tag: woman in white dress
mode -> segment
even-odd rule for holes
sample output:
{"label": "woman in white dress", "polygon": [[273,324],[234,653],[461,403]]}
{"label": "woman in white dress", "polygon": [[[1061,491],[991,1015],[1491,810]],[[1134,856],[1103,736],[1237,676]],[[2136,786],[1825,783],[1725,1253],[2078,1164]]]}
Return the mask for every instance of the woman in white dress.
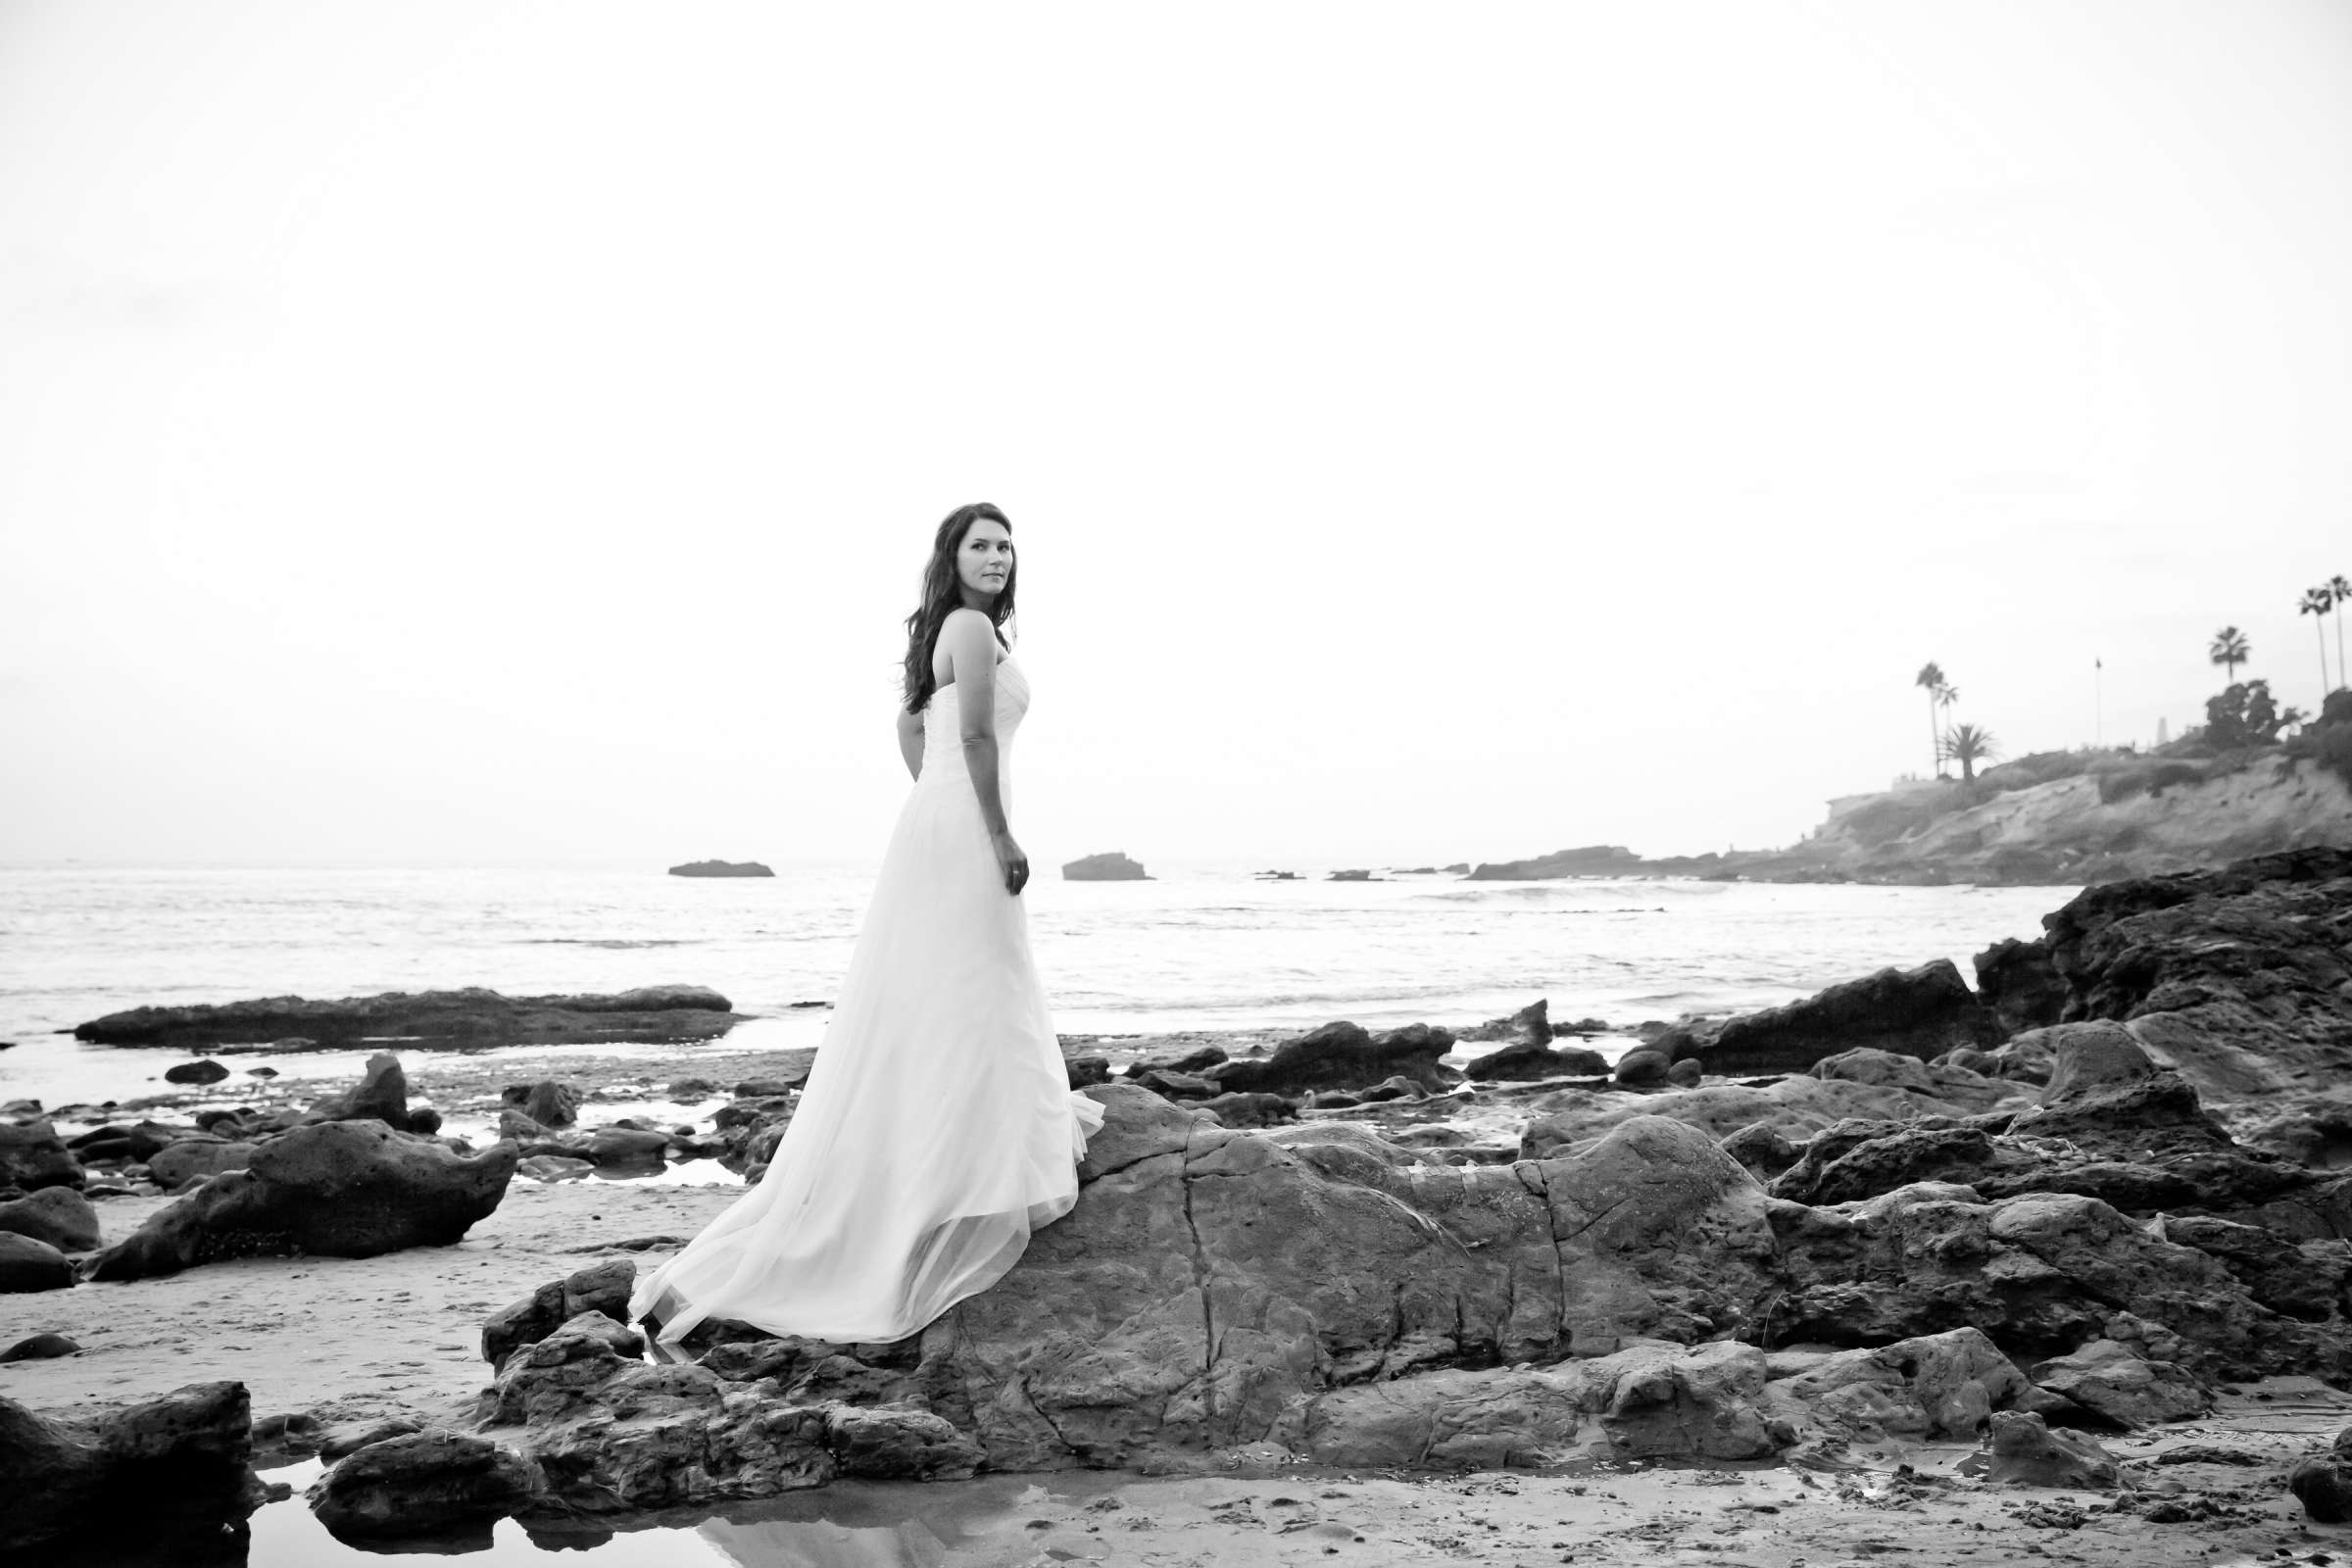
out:
{"label": "woman in white dress", "polygon": [[899,816],[823,1044],[764,1177],[633,1293],[631,1317],[651,1320],[660,1346],[673,1346],[707,1318],[739,1320],[772,1333],[842,1343],[885,1343],[914,1334],[956,1301],[989,1288],[1020,1258],[1032,1230],[1064,1215],[1076,1201],[1075,1162],[1102,1115],[1097,1102],[1072,1091],[1030,950],[1022,893],[1029,865],[1009,827],[1007,747],[1028,704],[1028,685],[1000,630],[1014,609],[1015,561],[1007,518],[995,506],[960,507],[941,523],[909,631],[899,745],[915,782]]}

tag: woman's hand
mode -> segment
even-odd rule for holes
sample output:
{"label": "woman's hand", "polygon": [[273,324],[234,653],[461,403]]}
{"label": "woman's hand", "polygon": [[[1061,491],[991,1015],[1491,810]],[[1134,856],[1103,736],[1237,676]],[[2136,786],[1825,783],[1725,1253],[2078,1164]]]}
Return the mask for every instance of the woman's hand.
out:
{"label": "woman's hand", "polygon": [[1029,876],[1029,866],[1026,857],[1008,830],[991,834],[993,849],[1009,894],[1016,896],[1020,894]]}

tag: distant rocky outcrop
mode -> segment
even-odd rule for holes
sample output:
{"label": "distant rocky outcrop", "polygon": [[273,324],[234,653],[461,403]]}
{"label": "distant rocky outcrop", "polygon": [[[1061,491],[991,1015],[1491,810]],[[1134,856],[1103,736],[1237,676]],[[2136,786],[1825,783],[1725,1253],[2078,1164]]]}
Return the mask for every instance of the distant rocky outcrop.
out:
{"label": "distant rocky outcrop", "polygon": [[78,1041],[115,1046],[199,1049],[222,1054],[240,1052],[349,1049],[379,1041],[397,1041],[406,1049],[468,1049],[501,1045],[691,1040],[719,1036],[743,1020],[725,997],[707,987],[668,984],[620,993],[511,998],[483,988],[326,1000],[286,996],[214,1004],[137,1007],[77,1025],[73,1033]]}
{"label": "distant rocky outcrop", "polygon": [[666,874],[684,877],[772,877],[776,875],[771,868],[760,862],[732,862],[715,859],[708,859],[670,866]]}
{"label": "distant rocky outcrop", "polygon": [[1467,880],[1528,880],[1583,876],[1644,875],[1644,859],[1623,846],[1592,846],[1558,851],[1527,859],[1501,862],[1482,862],[1468,872]]}
{"label": "distant rocky outcrop", "polygon": [[[2196,757],[2118,751],[2035,754],[1986,770],[1975,780],[1918,781],[1832,802],[1828,819],[1800,842],[1785,849],[1646,859],[1617,846],[1593,846],[1476,867],[1472,879],[1522,880],[1584,876],[1673,876],[1768,881],[2081,886],[2217,866],[2244,858],[2301,848],[2352,848],[2352,774],[2313,749],[2289,744]],[[2352,718],[2331,727],[2335,751],[2352,754]]]}
{"label": "distant rocky outcrop", "polygon": [[1119,851],[1087,856],[1065,863],[1061,867],[1064,880],[1085,881],[1129,880],[1150,880],[1144,866]]}

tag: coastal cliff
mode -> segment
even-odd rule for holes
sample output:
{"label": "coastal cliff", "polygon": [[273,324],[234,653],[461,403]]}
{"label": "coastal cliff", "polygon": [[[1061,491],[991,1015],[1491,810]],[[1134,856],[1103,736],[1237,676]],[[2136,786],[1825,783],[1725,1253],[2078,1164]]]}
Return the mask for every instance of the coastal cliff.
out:
{"label": "coastal cliff", "polygon": [[2316,847],[2352,847],[2352,789],[2338,770],[2283,748],[2260,748],[2208,759],[2143,756],[2121,752],[2043,754],[1988,770],[1975,780],[1927,781],[1832,802],[1829,818],[1798,844],[1784,850],[1648,859],[1619,849],[1585,849],[1477,866],[1473,878],[1515,881],[1581,875],[1692,876],[1731,879],[1925,884],[2081,885],[2210,867],[2254,855]]}

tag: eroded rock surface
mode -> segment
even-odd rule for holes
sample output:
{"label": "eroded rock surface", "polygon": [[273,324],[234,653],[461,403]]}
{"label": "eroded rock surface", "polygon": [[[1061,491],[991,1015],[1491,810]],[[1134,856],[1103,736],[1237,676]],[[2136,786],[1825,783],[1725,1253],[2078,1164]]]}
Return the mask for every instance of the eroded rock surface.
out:
{"label": "eroded rock surface", "polygon": [[478,1047],[526,1043],[690,1040],[721,1035],[741,1020],[725,997],[704,986],[656,986],[621,993],[510,998],[484,988],[327,1000],[287,996],[215,1004],[134,1008],[76,1025],[75,1039],[106,1045],[206,1049],[287,1049],[298,1036],[306,1049],[353,1049],[377,1040],[397,1039],[408,1049]]}
{"label": "eroded rock surface", "polygon": [[[199,1554],[207,1537],[217,1540],[222,1523],[246,1517],[262,1501],[263,1488],[250,1467],[252,1413],[245,1386],[232,1382],[191,1385],[163,1397],[71,1423],[41,1416],[3,1397],[0,1403],[0,1552],[42,1546],[72,1536],[84,1544],[122,1537],[186,1544],[190,1560],[210,1560]],[[156,1560],[176,1560],[168,1548]]]}
{"label": "eroded rock surface", "polygon": [[2159,1064],[2177,1070],[2215,1105],[2328,1088],[2352,1067],[2352,849],[2308,849],[2258,857],[2224,868],[2113,883],[2088,889],[2044,920],[2051,963],[2067,985],[2066,1020],[2106,1019],[2124,1023]]}
{"label": "eroded rock surface", "polygon": [[1980,1001],[1948,959],[1938,959],[1906,971],[1888,967],[1869,976],[1831,987],[1812,998],[1727,1020],[1711,1042],[1694,1042],[1675,1054],[1697,1054],[1709,1074],[1736,1074],[1805,1071],[1824,1057],[1862,1047],[1927,1059],[1961,1047],[1997,1047],[2008,1033],[1992,1009]]}
{"label": "eroded rock surface", "polygon": [[296,1253],[363,1258],[412,1246],[448,1245],[498,1206],[520,1153],[514,1145],[502,1143],[477,1155],[464,1157],[436,1140],[395,1131],[379,1121],[330,1121],[298,1127],[253,1148],[246,1169],[225,1172],[153,1216],[131,1236],[97,1255],[89,1275],[96,1280],[133,1280],[230,1257]]}

